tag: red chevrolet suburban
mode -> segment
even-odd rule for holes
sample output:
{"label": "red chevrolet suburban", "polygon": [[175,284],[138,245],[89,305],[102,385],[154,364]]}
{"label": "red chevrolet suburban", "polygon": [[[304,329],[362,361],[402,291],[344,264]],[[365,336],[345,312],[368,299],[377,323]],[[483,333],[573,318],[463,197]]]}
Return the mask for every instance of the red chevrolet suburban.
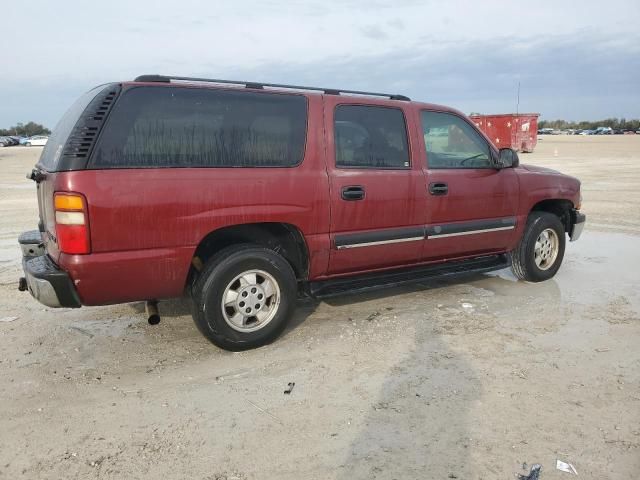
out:
{"label": "red chevrolet suburban", "polygon": [[534,282],[552,278],[563,260],[566,236],[575,241],[584,229],[579,180],[552,170],[519,164],[518,155],[511,149],[497,149],[464,114],[448,107],[412,101],[401,95],[222,80],[144,75],[132,81],[101,85],[83,95],[60,120],[29,177],[36,182],[40,216],[39,229],[21,234],[24,275],[19,286],[49,307],[75,307],[146,300],[151,308],[159,300],[190,294],[196,326],[216,345],[231,350],[254,348],[274,340],[285,328],[299,295],[321,297],[411,282],[437,276],[496,270],[510,265],[517,278]]}

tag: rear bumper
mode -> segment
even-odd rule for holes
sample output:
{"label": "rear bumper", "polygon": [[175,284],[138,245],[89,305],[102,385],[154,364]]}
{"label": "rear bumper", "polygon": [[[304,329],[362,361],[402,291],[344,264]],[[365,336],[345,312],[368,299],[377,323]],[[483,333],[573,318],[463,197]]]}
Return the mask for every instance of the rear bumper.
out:
{"label": "rear bumper", "polygon": [[45,252],[40,240],[41,236],[38,231],[31,231],[22,233],[19,240],[23,253],[22,265],[25,276],[20,282],[20,290],[28,289],[32,296],[41,303],[50,307],[59,307],[76,308],[82,306],[73,283],[68,273],[56,266]]}
{"label": "rear bumper", "polygon": [[579,211],[575,209],[571,211],[571,224],[569,232],[570,241],[575,241],[579,239],[583,231],[586,220],[586,216]]}
{"label": "rear bumper", "polygon": [[81,306],[80,301],[71,279],[67,273],[59,269],[47,255],[37,256],[38,257],[23,258],[23,268],[27,287],[32,296],[41,303],[50,307],[56,307],[77,308]]}

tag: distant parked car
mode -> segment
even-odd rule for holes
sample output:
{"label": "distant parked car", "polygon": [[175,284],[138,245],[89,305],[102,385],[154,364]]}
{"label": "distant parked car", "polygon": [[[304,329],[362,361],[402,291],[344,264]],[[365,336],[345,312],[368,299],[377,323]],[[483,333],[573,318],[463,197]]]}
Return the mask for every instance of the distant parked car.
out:
{"label": "distant parked car", "polygon": [[4,137],[0,137],[0,143],[1,141],[3,147],[17,145],[18,143],[15,139],[15,137],[7,136],[2,136]]}
{"label": "distant parked car", "polygon": [[24,145],[29,141],[29,137],[20,137],[19,142],[20,145]]}
{"label": "distant parked car", "polygon": [[11,144],[14,145],[19,145],[20,139],[19,137],[15,136],[11,136],[7,137],[11,140]]}
{"label": "distant parked car", "polygon": [[27,139],[24,145],[27,146],[45,146],[48,140],[48,136],[38,135],[31,137]]}

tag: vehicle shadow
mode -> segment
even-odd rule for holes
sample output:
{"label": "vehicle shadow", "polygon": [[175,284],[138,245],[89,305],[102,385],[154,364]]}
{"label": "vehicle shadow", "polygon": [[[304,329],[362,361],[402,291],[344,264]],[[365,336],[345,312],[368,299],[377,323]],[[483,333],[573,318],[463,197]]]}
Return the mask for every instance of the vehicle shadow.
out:
{"label": "vehicle shadow", "polygon": [[401,294],[408,293],[413,293],[423,291],[429,291],[464,283],[468,283],[481,280],[487,277],[485,274],[462,274],[454,277],[444,278],[435,278],[431,280],[426,280],[402,286],[392,287],[355,294],[350,294],[328,298],[323,301],[333,306],[340,306],[354,303],[360,301],[366,301],[391,297]]}
{"label": "vehicle shadow", "polygon": [[[455,322],[473,321],[465,316],[455,318],[439,316],[437,308],[422,321],[407,321],[413,332],[412,345],[396,344],[390,334],[389,348],[393,352],[384,368],[386,375],[377,390],[360,388],[359,392],[368,392],[367,407],[355,422],[360,426],[357,434],[353,436],[335,478],[349,480],[356,478],[439,478],[476,478],[481,467],[471,453],[483,448],[477,444],[477,428],[484,420],[475,416],[474,409],[483,396],[482,373],[473,365],[468,340],[461,340]],[[469,275],[442,280],[436,280],[405,287],[329,300],[333,306],[367,300],[379,300],[402,293],[425,292],[465,284],[516,302],[524,301],[532,295],[554,304],[561,297],[561,289],[555,280],[534,284],[517,281],[507,270],[488,274]]]}
{"label": "vehicle shadow", "polygon": [[338,479],[371,478],[474,478],[469,453],[471,449],[470,426],[472,405],[481,395],[479,378],[469,362],[456,355],[443,340],[420,332],[416,337],[415,349],[409,352],[399,352],[400,361],[391,368],[387,377],[377,393],[369,398],[369,405],[362,418],[356,420],[361,426],[359,431],[351,441],[340,469]]}
{"label": "vehicle shadow", "polygon": [[[451,278],[427,280],[407,285],[354,294],[348,294],[319,300],[307,297],[298,297],[296,305],[296,310],[285,331],[281,336],[284,337],[298,328],[314,313],[320,303],[324,302],[333,307],[345,306],[375,300],[393,297],[401,294],[414,293],[424,291],[431,291],[459,284],[477,282],[489,277],[485,274],[463,274]],[[158,307],[161,318],[177,318],[186,316],[190,317],[192,312],[191,299],[186,295],[182,297],[160,301]],[[134,302],[128,305],[137,313],[146,319],[145,302]]]}
{"label": "vehicle shadow", "polygon": [[[159,301],[158,306],[159,313],[161,318],[166,317],[173,318],[191,315],[191,299],[187,296],[177,298],[169,299]],[[145,316],[145,302],[134,302],[129,304],[132,309],[138,314]]]}
{"label": "vehicle shadow", "polygon": [[[182,297],[162,300],[158,302],[158,309],[161,319],[173,319],[183,317],[191,317],[192,311],[191,299],[187,296]],[[304,323],[309,315],[313,313],[319,302],[311,299],[303,298],[297,299],[296,309],[293,317],[289,322],[285,334],[295,329]],[[145,302],[133,302],[129,304],[135,313],[146,319]]]}
{"label": "vehicle shadow", "polygon": [[[439,318],[433,313],[418,321],[407,318],[407,330],[412,332],[411,337],[390,334],[388,348],[390,352],[380,369],[386,372],[382,381],[359,388],[360,395],[365,396],[366,408],[361,408],[361,416],[352,420],[360,428],[350,442],[335,477],[339,479],[370,478],[460,478],[472,478],[470,429],[472,405],[481,397],[481,379],[464,353],[455,350],[456,337],[443,335]],[[380,300],[400,294],[431,291],[464,283],[470,283],[486,279],[486,275],[468,275],[463,277],[425,282],[409,286],[328,300],[334,306],[352,304],[359,301]]]}
{"label": "vehicle shadow", "polygon": [[443,288],[462,283],[467,283],[480,280],[487,277],[482,274],[469,274],[447,279],[436,279],[418,282],[402,286],[384,288],[361,293],[349,294],[326,298],[320,300],[307,297],[298,299],[296,313],[290,322],[284,334],[285,335],[299,327],[316,309],[320,303],[325,303],[333,307],[339,307],[388,298],[403,294],[427,291]]}

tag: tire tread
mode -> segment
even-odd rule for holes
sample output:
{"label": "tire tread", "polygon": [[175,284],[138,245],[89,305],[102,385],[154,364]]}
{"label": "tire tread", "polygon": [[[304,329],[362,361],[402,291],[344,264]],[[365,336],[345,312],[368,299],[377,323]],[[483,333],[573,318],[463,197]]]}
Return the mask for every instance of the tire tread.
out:
{"label": "tire tread", "polygon": [[[295,290],[296,286],[295,275],[291,266],[286,260],[273,250],[256,244],[245,243],[230,246],[222,249],[209,260],[194,282],[192,292],[192,315],[197,328],[206,338],[219,347],[231,351],[240,351],[258,347],[270,343],[281,334],[288,322],[296,297]],[[200,306],[204,304],[208,289],[217,276],[218,272],[226,268],[229,263],[242,260],[242,255],[250,253],[275,265],[272,257],[277,256],[281,267],[284,267],[284,282],[281,286],[284,295],[289,295],[291,299],[288,308],[282,305],[284,318],[277,327],[272,329],[266,334],[260,330],[250,333],[233,332],[234,338],[212,330],[209,326],[207,314]],[[241,339],[242,334],[252,337],[251,339]],[[261,335],[254,334],[261,331]]]}
{"label": "tire tread", "polygon": [[[511,269],[514,276],[520,280],[532,282],[539,282],[552,277],[557,271],[563,259],[565,243],[565,231],[561,221],[557,216],[551,213],[542,211],[535,211],[529,215],[522,238],[516,247],[511,253]],[[532,237],[537,234],[538,226],[542,223],[544,228],[555,227],[559,235],[560,243],[558,257],[556,260],[557,264],[546,271],[539,270],[533,265],[528,256],[531,242],[536,240]]]}

